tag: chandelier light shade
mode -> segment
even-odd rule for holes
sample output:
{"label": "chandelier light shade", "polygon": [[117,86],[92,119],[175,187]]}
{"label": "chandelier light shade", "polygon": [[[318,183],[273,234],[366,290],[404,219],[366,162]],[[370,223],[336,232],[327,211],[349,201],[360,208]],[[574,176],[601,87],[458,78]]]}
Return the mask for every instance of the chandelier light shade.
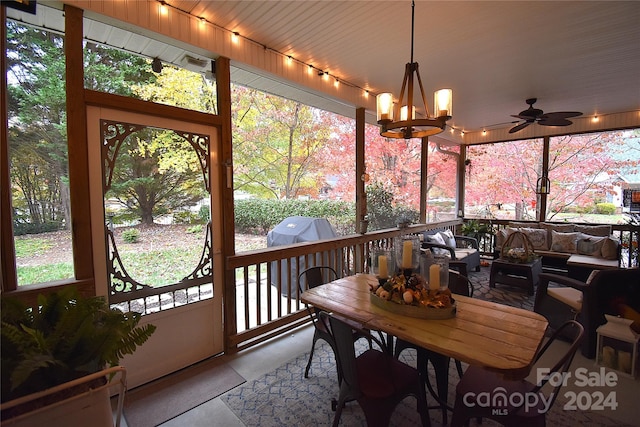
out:
{"label": "chandelier light shade", "polygon": [[[392,93],[382,93],[377,96],[377,121],[381,128],[380,134],[385,137],[399,139],[420,138],[440,133],[446,128],[446,123],[452,116],[452,89],[442,89],[435,92],[434,97],[434,114],[430,115],[426,100],[424,90],[417,63],[413,61],[415,1],[412,1],[411,36],[411,62],[406,64],[404,77],[398,102],[394,104]],[[415,78],[417,80],[424,109],[424,117],[416,119],[416,105],[413,99]]]}

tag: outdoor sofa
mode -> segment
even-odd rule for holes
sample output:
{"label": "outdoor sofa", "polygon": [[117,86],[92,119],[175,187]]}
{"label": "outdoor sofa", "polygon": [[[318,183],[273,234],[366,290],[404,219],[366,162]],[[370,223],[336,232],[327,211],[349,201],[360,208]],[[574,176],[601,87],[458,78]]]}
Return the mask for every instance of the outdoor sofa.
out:
{"label": "outdoor sofa", "polygon": [[612,230],[610,225],[592,225],[568,223],[528,222],[510,222],[508,226],[498,231],[496,235],[496,256],[500,257],[503,244],[512,233],[519,231],[528,237],[536,254],[542,257],[542,266],[545,271],[563,273],[580,280],[585,280],[593,270],[611,269],[620,267],[621,249],[620,242],[612,236]]}

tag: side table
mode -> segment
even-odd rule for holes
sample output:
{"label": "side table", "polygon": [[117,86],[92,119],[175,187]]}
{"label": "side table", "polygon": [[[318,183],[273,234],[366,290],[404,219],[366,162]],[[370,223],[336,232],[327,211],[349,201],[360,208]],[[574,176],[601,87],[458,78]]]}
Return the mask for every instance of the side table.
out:
{"label": "side table", "polygon": [[490,288],[495,288],[495,284],[499,283],[522,288],[526,290],[530,296],[534,294],[534,287],[539,283],[539,275],[542,271],[542,265],[540,257],[528,263],[516,263],[500,257],[492,262],[490,273]]}

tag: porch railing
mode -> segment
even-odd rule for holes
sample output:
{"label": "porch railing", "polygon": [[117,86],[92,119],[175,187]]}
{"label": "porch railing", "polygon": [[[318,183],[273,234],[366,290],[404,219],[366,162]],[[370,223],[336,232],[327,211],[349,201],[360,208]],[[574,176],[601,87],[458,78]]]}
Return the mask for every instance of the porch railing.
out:
{"label": "porch railing", "polygon": [[449,228],[453,230],[458,225],[462,224],[462,219],[445,222],[413,225],[403,229],[390,229],[329,239],[320,241],[286,245],[239,253],[227,258],[227,275],[233,279],[228,279],[225,291],[226,349],[229,352],[240,350],[297,327],[309,321],[305,305],[300,302],[298,290],[298,275],[306,268],[319,265],[327,265],[335,269],[340,277],[369,271],[369,254],[374,248],[391,247],[394,237],[409,234],[421,234],[424,230]]}
{"label": "porch railing", "polygon": [[[332,266],[340,277],[369,271],[369,255],[374,248],[391,247],[395,237],[407,234],[420,234],[427,230],[447,228],[455,231],[464,221],[459,219],[452,221],[413,225],[405,229],[389,229],[313,242],[286,245],[239,253],[227,258],[227,282],[225,292],[225,322],[226,352],[234,352],[251,346],[309,322],[306,307],[300,301],[298,293],[298,276],[305,268],[320,265]],[[613,235],[623,242],[621,267],[638,266],[638,243],[640,239],[640,227],[628,225],[612,225]],[[482,256],[493,258],[495,251],[495,232],[508,224],[508,220],[475,220],[490,225],[492,232],[478,236]]]}

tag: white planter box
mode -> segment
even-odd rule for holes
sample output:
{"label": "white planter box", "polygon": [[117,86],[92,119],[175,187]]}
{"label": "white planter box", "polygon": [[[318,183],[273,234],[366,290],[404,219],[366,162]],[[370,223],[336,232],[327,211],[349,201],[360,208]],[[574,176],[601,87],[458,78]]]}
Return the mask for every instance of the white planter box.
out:
{"label": "white planter box", "polygon": [[[86,426],[105,427],[119,427],[126,384],[126,371],[121,367],[115,367],[60,385],[45,391],[36,393],[7,402],[2,405],[2,411],[29,402],[35,401],[45,396],[112,374],[120,373],[119,380],[115,378],[101,386],[52,404],[15,417],[2,422],[2,426],[23,427],[43,426],[52,427]],[[110,388],[116,380],[119,387],[119,393],[118,405],[115,417],[112,411],[110,399]]]}

